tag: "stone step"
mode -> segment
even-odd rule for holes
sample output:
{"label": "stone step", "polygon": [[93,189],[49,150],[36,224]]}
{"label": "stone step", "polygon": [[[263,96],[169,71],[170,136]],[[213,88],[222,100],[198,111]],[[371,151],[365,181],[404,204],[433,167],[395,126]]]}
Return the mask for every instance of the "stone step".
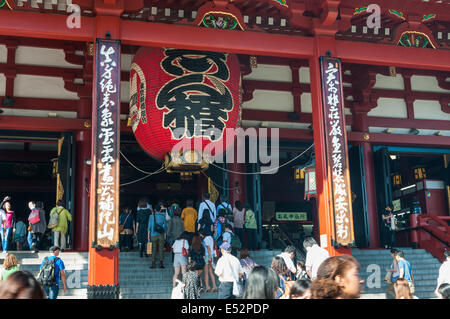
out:
{"label": "stone step", "polygon": [[[388,249],[384,249],[378,250],[380,249],[370,250],[372,249],[364,250],[352,249],[352,255],[356,257],[362,255],[366,255],[364,256],[371,255],[390,255],[390,250]],[[403,248],[399,248],[404,252],[405,256],[410,255],[422,255],[426,254],[426,255],[430,254],[426,251],[427,250],[421,249]]]}

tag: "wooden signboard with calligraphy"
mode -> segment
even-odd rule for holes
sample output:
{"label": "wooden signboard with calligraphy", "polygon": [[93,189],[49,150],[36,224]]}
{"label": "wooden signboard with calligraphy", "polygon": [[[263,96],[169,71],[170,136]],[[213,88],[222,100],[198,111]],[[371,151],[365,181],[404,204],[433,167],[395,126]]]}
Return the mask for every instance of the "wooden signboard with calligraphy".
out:
{"label": "wooden signboard with calligraphy", "polygon": [[95,92],[96,104],[93,109],[93,154],[94,158],[92,162],[94,172],[95,193],[90,196],[95,196],[94,203],[94,209],[93,213],[95,228],[94,240],[93,245],[108,248],[117,246],[119,239],[118,227],[119,211],[119,179],[120,119],[120,41],[97,39],[96,46],[96,81]]}
{"label": "wooden signboard with calligraphy", "polygon": [[322,95],[325,125],[328,176],[330,176],[332,197],[333,201],[332,205],[334,214],[334,236],[332,243],[336,246],[354,246],[354,235],[351,194],[348,158],[348,151],[345,120],[343,92],[342,71],[340,59],[329,57],[320,57],[322,88]]}

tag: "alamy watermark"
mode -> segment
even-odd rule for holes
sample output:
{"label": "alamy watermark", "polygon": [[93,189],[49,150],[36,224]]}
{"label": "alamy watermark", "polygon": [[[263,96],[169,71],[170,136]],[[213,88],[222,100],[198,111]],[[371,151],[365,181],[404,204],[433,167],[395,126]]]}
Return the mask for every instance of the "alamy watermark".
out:
{"label": "alamy watermark", "polygon": [[[280,158],[279,145],[279,128],[227,128],[221,130],[211,127],[203,131],[194,129],[194,134],[191,134],[185,127],[173,129],[172,133],[174,138],[180,141],[172,148],[171,153],[172,158],[191,152],[200,152],[201,154],[195,158],[193,163],[199,164],[203,159],[210,163],[224,163],[224,159],[228,163],[260,163],[261,174],[276,174],[278,171]],[[202,121],[195,121],[194,127],[198,128],[202,127]],[[203,147],[203,143],[206,139],[210,142]],[[246,146],[246,137],[248,142],[248,149]]]}
{"label": "alamy watermark", "polygon": [[67,13],[70,13],[66,20],[66,24],[67,28],[72,29],[77,28],[77,29],[81,28],[81,9],[79,5],[73,4],[69,4],[67,7]]}

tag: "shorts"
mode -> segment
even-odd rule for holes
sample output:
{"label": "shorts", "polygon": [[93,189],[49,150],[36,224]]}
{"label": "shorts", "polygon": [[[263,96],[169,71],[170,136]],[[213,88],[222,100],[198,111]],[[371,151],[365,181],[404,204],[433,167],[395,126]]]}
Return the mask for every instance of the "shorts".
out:
{"label": "shorts", "polygon": [[174,267],[181,266],[186,266],[188,263],[188,259],[180,253],[175,253],[174,256],[174,261],[173,263]]}

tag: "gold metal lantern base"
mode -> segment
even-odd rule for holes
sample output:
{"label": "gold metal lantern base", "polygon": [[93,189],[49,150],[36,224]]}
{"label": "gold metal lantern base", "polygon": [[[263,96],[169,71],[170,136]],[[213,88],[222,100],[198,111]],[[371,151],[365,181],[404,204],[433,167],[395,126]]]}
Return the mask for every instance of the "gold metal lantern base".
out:
{"label": "gold metal lantern base", "polygon": [[177,153],[172,152],[166,154],[165,159],[165,168],[168,173],[179,173],[181,180],[186,181],[192,179],[192,174],[198,174],[202,171],[205,171],[209,166],[208,158],[207,155],[195,150],[189,150],[185,151],[181,151]]}

